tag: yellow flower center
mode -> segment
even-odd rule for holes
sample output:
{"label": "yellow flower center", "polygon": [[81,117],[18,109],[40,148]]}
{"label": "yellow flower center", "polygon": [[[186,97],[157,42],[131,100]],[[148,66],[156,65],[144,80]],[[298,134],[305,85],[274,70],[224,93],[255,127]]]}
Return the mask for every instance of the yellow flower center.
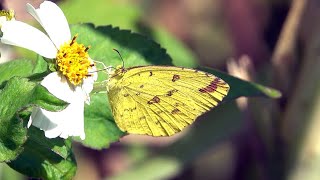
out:
{"label": "yellow flower center", "polygon": [[89,47],[85,47],[83,44],[79,44],[76,42],[77,34],[72,40],[63,44],[58,51],[56,58],[56,63],[58,67],[58,69],[73,85],[77,85],[81,83],[82,83],[83,79],[91,75],[89,74],[88,73],[88,68],[93,66],[90,61],[89,58],[88,52]]}
{"label": "yellow flower center", "polygon": [[0,10],[0,16],[5,16],[7,21],[9,21],[13,19],[14,19],[15,14],[13,10]]}

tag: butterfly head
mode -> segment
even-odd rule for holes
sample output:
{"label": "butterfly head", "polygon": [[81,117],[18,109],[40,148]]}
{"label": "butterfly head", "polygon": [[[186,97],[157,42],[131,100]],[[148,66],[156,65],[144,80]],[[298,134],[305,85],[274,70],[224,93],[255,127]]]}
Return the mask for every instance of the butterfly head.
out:
{"label": "butterfly head", "polygon": [[107,82],[107,90],[108,92],[110,88],[111,90],[124,75],[126,72],[128,70],[123,67],[124,66],[118,65],[116,68],[112,67],[113,68],[109,68],[108,73],[109,78]]}
{"label": "butterfly head", "polygon": [[124,76],[123,75],[127,70],[122,66],[124,65],[118,65],[115,69],[114,71],[113,69],[113,71],[109,73],[110,77],[120,76]]}
{"label": "butterfly head", "polygon": [[110,77],[114,77],[118,76],[119,77],[123,76],[123,74],[127,71],[124,67],[124,62],[122,57],[120,53],[117,49],[112,49],[117,52],[119,56],[122,61],[122,65],[118,65],[115,69],[113,68],[114,70],[108,72],[109,76]]}

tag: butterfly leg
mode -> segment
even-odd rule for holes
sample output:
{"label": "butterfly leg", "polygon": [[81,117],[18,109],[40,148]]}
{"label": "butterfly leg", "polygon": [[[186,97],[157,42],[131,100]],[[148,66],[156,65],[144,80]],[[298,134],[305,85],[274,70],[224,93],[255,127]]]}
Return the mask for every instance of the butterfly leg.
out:
{"label": "butterfly leg", "polygon": [[112,68],[112,66],[107,66],[102,62],[94,60],[93,59],[94,62],[103,66],[103,69],[97,71],[101,71],[106,70],[103,72],[107,71],[105,72],[109,75],[112,71],[113,66]]}
{"label": "butterfly leg", "polygon": [[[102,62],[94,60],[93,60],[94,62],[103,66],[103,69],[97,71],[101,71],[105,72],[109,77],[112,72],[112,68],[114,67],[110,66],[107,66]],[[104,80],[100,82],[97,83],[102,84],[100,83],[104,84],[107,84],[109,80],[110,79],[105,79],[107,80]],[[108,89],[107,90],[108,92]]]}

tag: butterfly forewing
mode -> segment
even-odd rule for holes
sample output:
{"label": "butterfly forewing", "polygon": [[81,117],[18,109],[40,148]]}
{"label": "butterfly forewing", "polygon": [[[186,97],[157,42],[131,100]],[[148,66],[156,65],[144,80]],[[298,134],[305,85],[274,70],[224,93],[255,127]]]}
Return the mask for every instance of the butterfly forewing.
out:
{"label": "butterfly forewing", "polygon": [[145,134],[155,136],[169,136],[181,131],[186,126],[193,123],[198,116],[216,106],[227,94],[229,90],[229,85],[219,78],[211,74],[192,69],[166,66],[143,66],[126,69],[128,70],[119,79],[111,78],[109,88],[109,99],[115,120],[120,129],[127,132],[137,134]]}

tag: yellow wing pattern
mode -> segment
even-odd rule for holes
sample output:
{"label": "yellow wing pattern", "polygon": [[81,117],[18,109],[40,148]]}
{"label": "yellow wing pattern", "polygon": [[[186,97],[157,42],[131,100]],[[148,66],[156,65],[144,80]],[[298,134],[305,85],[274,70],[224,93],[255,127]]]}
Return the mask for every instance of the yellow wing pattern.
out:
{"label": "yellow wing pattern", "polygon": [[198,116],[216,106],[227,94],[229,90],[229,85],[221,79],[211,74],[204,72],[192,69],[178,67],[162,66],[143,66],[124,69],[123,74],[118,74],[110,78],[108,85],[109,90],[108,95],[114,117],[119,128],[123,131],[134,134],[145,134],[155,136],[170,136],[180,131],[188,125],[193,123]]}

